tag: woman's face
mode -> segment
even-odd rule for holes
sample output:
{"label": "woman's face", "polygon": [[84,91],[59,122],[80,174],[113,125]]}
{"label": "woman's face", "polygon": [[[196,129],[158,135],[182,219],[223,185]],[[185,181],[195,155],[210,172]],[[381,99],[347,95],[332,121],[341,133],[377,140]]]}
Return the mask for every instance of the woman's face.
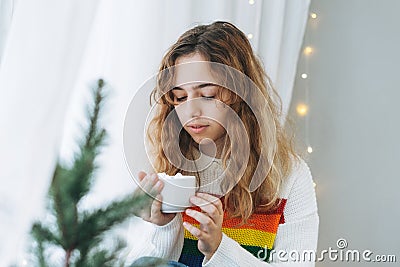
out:
{"label": "woman's face", "polygon": [[[175,78],[174,87],[172,91],[173,98],[176,112],[183,127],[186,130],[196,143],[206,146],[215,143],[218,148],[223,142],[223,137],[227,134],[223,125],[226,125],[226,115],[229,109],[221,102],[220,95],[225,99],[228,95],[227,89],[222,89],[215,81],[210,71],[209,64],[204,62],[206,60],[199,54],[197,53],[192,55],[179,57],[176,61],[176,65],[190,63],[192,64],[181,65],[175,68]],[[203,61],[202,63],[193,63],[197,61]],[[218,90],[223,90],[221,95]]]}

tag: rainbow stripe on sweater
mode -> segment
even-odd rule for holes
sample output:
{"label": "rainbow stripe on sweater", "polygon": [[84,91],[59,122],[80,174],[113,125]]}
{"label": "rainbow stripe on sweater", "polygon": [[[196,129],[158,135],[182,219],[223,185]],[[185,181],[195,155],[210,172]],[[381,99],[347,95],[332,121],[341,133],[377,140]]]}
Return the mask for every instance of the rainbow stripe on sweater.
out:
{"label": "rainbow stripe on sweater", "polygon": [[[227,214],[225,212],[222,228],[222,232],[240,244],[245,249],[257,257],[261,249],[264,261],[268,262],[270,253],[272,249],[279,224],[284,223],[283,211],[286,204],[286,199],[281,199],[280,205],[278,207],[275,211],[266,213],[264,212],[256,212],[253,214],[245,225],[238,226],[241,220],[237,218],[227,218]],[[197,248],[197,238],[185,229],[184,238],[184,243],[182,252],[179,261],[180,262],[191,267],[202,266],[202,263],[204,256]],[[195,220],[182,212],[183,220],[190,223],[195,226],[199,227],[199,223]],[[267,251],[267,255],[265,258],[265,251]]]}

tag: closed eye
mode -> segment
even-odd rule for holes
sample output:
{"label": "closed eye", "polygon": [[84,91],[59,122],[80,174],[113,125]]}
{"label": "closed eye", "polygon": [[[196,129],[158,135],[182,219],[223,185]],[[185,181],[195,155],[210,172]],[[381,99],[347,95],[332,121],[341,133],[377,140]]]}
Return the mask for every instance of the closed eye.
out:
{"label": "closed eye", "polygon": [[185,97],[175,97],[175,99],[177,102],[181,102],[185,100],[187,97],[188,96],[183,96]]}

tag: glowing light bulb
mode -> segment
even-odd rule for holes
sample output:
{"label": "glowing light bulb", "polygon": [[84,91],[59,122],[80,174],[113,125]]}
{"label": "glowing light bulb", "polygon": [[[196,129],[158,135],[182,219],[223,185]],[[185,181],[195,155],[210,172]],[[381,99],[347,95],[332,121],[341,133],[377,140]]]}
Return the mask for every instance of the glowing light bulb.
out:
{"label": "glowing light bulb", "polygon": [[308,146],[307,151],[308,153],[312,153],[313,151],[312,147],[310,146]]}
{"label": "glowing light bulb", "polygon": [[252,39],[253,38],[253,34],[249,33],[247,37],[249,38],[247,39]]}
{"label": "glowing light bulb", "polygon": [[302,75],[301,73],[301,78],[305,79],[309,76],[305,73],[303,73]]}
{"label": "glowing light bulb", "polygon": [[249,4],[252,5],[256,2],[253,0],[249,0]]}
{"label": "glowing light bulb", "polygon": [[315,188],[316,187],[316,183],[314,181],[313,183],[313,187]]}
{"label": "glowing light bulb", "polygon": [[317,18],[317,14],[315,13],[311,13],[310,16],[312,19],[316,19]]}
{"label": "glowing light bulb", "polygon": [[305,55],[309,55],[313,52],[313,48],[309,46],[307,46],[306,48],[305,46],[304,53]]}
{"label": "glowing light bulb", "polygon": [[27,266],[28,263],[26,259],[23,259],[25,260],[21,260],[23,261],[21,262],[23,266]]}
{"label": "glowing light bulb", "polygon": [[301,116],[305,116],[307,114],[308,110],[308,106],[305,104],[298,104],[296,108],[297,113]]}

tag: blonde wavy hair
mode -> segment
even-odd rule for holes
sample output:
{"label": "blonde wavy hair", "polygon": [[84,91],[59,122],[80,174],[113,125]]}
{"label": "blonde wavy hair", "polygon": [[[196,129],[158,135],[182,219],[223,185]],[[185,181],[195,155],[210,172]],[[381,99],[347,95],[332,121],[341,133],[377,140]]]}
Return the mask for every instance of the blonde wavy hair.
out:
{"label": "blonde wavy hair", "polygon": [[[251,139],[248,163],[244,168],[243,177],[236,177],[235,184],[224,197],[224,207],[230,217],[239,217],[244,223],[255,211],[270,212],[277,208],[280,203],[279,192],[283,180],[290,174],[294,160],[299,159],[294,149],[293,137],[286,133],[280,122],[281,110],[281,100],[277,93],[272,86],[270,79],[265,72],[260,60],[256,57],[245,34],[229,22],[218,21],[211,24],[197,26],[183,33],[175,44],[171,46],[163,58],[159,70],[157,85],[151,93],[151,100],[156,101],[157,105],[156,113],[150,122],[147,129],[147,138],[154,154],[153,166],[157,172],[164,172],[173,175],[179,172],[186,173],[179,164],[172,164],[165,152],[174,147],[168,141],[179,135],[179,145],[182,154],[188,159],[194,160],[194,150],[199,147],[185,130],[180,131],[181,124],[175,112],[171,93],[166,83],[165,71],[175,65],[178,58],[198,53],[208,61],[223,64],[233,68],[250,78],[264,97],[268,106],[269,116],[274,125],[273,129],[275,153],[269,169],[260,186],[252,192],[248,189],[260,157],[261,151],[271,143],[262,142],[260,126],[252,110],[244,100],[236,97],[234,101],[226,102],[238,115]],[[234,177],[233,173],[226,169],[227,162],[232,152],[229,146],[231,139],[236,137],[229,136],[225,140],[225,145],[222,153],[223,165],[228,173],[228,177]],[[172,162],[179,162],[180,153],[174,153],[179,154]],[[193,172],[196,176],[199,184],[201,180],[197,172]],[[235,164],[240,167],[240,161]],[[252,99],[250,95],[247,99]]]}

